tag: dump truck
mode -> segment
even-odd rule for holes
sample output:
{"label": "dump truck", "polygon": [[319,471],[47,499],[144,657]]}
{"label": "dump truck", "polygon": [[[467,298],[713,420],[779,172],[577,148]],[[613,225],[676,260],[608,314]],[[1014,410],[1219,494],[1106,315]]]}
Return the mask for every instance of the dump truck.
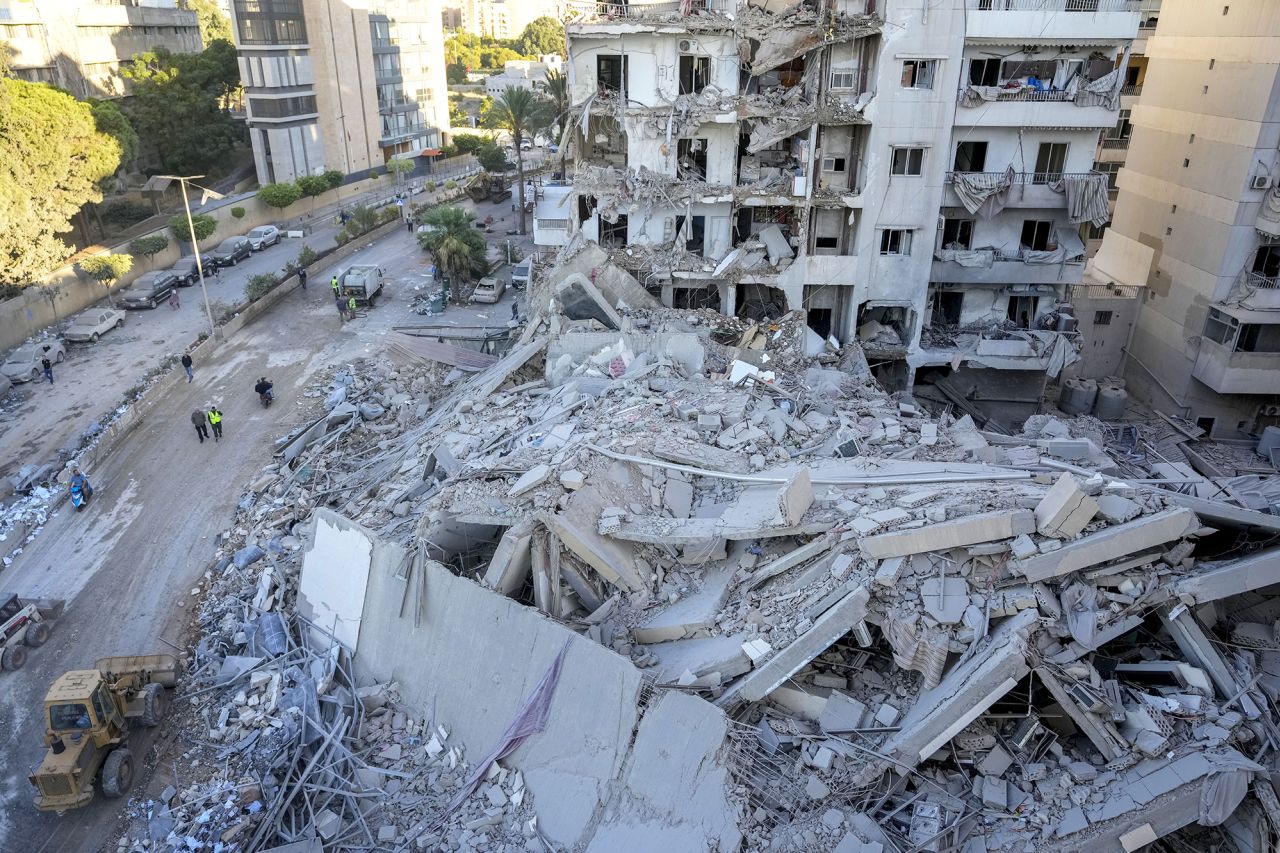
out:
{"label": "dump truck", "polygon": [[354,296],[358,305],[373,307],[377,297],[383,289],[383,272],[380,267],[373,265],[354,265],[343,272],[339,279],[340,293],[344,300]]}
{"label": "dump truck", "polygon": [[0,605],[0,669],[7,671],[17,670],[25,664],[29,648],[38,648],[48,641],[51,629],[50,620],[58,619],[65,605],[62,600],[21,598],[17,595],[8,595]]}
{"label": "dump truck", "polygon": [[48,748],[44,759],[28,779],[36,790],[34,801],[37,810],[62,812],[84,806],[92,800],[96,781],[105,797],[116,798],[126,795],[135,773],[134,757],[127,745],[131,724],[150,728],[160,724],[168,703],[165,689],[176,684],[177,658],[169,653],[149,655],[110,657],[97,660],[93,669],[70,671],[55,679],[44,699],[45,742]]}

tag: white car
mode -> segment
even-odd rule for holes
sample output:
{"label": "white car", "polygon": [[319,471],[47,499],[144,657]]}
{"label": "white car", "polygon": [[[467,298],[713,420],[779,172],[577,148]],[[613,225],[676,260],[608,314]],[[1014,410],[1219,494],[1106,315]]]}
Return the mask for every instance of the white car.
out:
{"label": "white car", "polygon": [[96,343],[100,337],[113,329],[124,325],[126,316],[125,312],[110,308],[96,308],[83,312],[74,318],[71,324],[63,335],[64,339],[73,342],[85,342]]}
{"label": "white car", "polygon": [[52,363],[61,363],[65,357],[65,347],[60,341],[53,340],[25,345],[12,352],[0,368],[0,372],[13,382],[38,381],[43,373],[41,359],[47,357]]}
{"label": "white car", "polygon": [[257,227],[253,229],[246,235],[252,251],[260,251],[269,246],[277,244],[280,239],[280,231],[276,226],[270,225]]}

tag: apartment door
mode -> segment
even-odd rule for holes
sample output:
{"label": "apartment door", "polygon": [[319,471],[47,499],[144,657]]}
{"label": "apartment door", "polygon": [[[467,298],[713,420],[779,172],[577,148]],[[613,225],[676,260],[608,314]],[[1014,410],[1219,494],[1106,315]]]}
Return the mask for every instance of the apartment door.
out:
{"label": "apartment door", "polygon": [[1020,243],[1023,248],[1035,251],[1048,251],[1053,244],[1054,224],[1053,220],[1024,220],[1022,228]]}
{"label": "apartment door", "polygon": [[1031,296],[1010,296],[1008,302],[1007,317],[1020,328],[1029,329],[1036,315],[1039,297]]}
{"label": "apartment door", "polygon": [[953,168],[957,172],[985,172],[985,159],[987,152],[988,143],[984,141],[966,141],[957,144]]}
{"label": "apartment door", "polygon": [[1041,143],[1038,149],[1034,179],[1034,183],[1043,184],[1059,180],[1064,170],[1068,147],[1067,143]]}

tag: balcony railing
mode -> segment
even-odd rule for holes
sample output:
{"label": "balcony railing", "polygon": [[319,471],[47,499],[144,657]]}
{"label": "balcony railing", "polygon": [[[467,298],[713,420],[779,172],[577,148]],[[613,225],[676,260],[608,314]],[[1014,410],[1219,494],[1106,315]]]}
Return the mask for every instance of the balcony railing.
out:
{"label": "balcony railing", "polygon": [[967,9],[977,11],[1091,12],[1137,12],[1140,6],[1139,0],[966,0]]}
{"label": "balcony railing", "polygon": [[[984,91],[994,92],[995,96],[993,100],[1013,102],[1065,102],[1074,101],[1075,94],[1064,90],[1042,91],[1027,88],[1000,90],[990,87]],[[969,87],[958,89],[958,100],[963,102],[966,93]]]}
{"label": "balcony railing", "polygon": [[1250,287],[1256,289],[1280,289],[1280,276],[1266,276],[1260,273],[1249,271],[1245,271],[1241,277],[1241,282]]}
{"label": "balcony railing", "polygon": [[701,12],[719,12],[725,9],[729,0],[687,0],[687,2],[639,3],[595,2],[590,0],[571,0],[566,5],[568,12],[572,15],[602,18],[632,18],[654,16],[691,14]]}
{"label": "balcony railing", "polygon": [[[1077,173],[1037,172],[1015,172],[1012,176],[1012,184],[1035,184],[1040,185],[1052,183],[1065,178],[1085,178],[1094,174],[1093,172]],[[1006,173],[1000,172],[959,172],[961,174],[998,179],[1003,177]],[[945,174],[945,182],[949,184],[954,183],[957,172],[953,171]]]}
{"label": "balcony railing", "polygon": [[1128,149],[1131,140],[1127,137],[1125,138],[1103,138],[1100,146],[1104,149]]}
{"label": "balcony railing", "polygon": [[1137,96],[1141,94],[1143,87],[1142,85],[1130,85],[1122,87],[1121,92],[1121,96]]}

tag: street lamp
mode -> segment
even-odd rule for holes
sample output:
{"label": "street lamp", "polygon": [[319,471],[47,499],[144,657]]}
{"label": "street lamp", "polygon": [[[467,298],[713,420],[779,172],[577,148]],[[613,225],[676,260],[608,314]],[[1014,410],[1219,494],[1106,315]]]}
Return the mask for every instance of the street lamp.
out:
{"label": "street lamp", "polygon": [[[195,254],[198,276],[209,326],[211,337],[217,338],[217,332],[212,315],[203,273],[202,259],[195,233],[187,192],[187,183],[203,176],[187,176],[183,177],[162,175],[158,178],[178,181],[180,184],[191,243]],[[202,191],[202,204],[210,198],[223,199],[223,195],[204,187],[199,187]]]}

